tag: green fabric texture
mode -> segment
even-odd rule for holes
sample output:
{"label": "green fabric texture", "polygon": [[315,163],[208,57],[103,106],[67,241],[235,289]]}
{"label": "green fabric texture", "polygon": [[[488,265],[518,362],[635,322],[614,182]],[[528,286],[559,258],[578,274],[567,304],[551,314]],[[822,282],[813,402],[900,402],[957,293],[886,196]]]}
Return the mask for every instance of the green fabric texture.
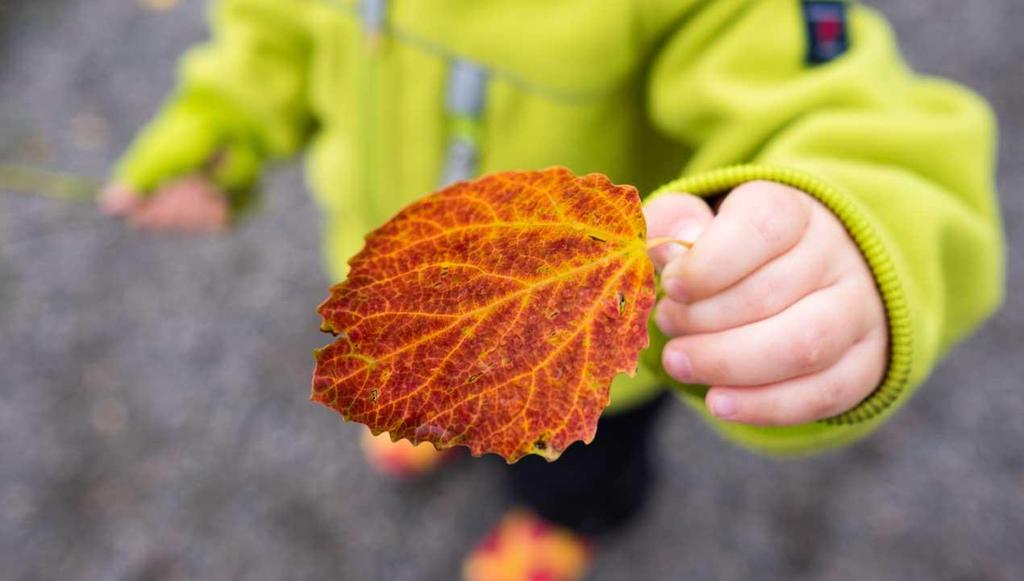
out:
{"label": "green fabric texture", "polygon": [[[759,451],[783,454],[805,453],[846,443],[873,431],[910,397],[944,353],[999,305],[1003,290],[1003,242],[993,182],[995,153],[994,120],[987,106],[969,91],[947,82],[917,76],[904,64],[887,23],[874,12],[857,4],[849,5],[849,51],[828,64],[808,66],[806,22],[797,0],[613,0],[596,9],[590,0],[476,2],[472,0],[390,1],[385,33],[369,34],[360,23],[358,2],[341,0],[221,0],[213,9],[214,39],[185,57],[177,93],[124,157],[116,175],[127,184],[149,192],[163,182],[188,173],[205,173],[238,198],[253,198],[264,162],[307,150],[309,182],[322,212],[326,268],[334,279],[344,278],[348,259],[361,248],[365,234],[438,185],[447,143],[460,124],[444,116],[446,72],[453,58],[467,58],[488,69],[487,102],[481,126],[474,129],[481,148],[480,172],[564,165],[577,173],[599,172],[647,192],[670,189],[708,196],[722,194],[742,182],[765,178],[802,188],[835,212],[861,248],[876,277],[888,312],[892,347],[885,383],[857,408],[832,420],[785,428],[763,428],[718,422],[705,414],[700,386],[677,386],[684,397],[727,438]],[[636,378],[618,377],[613,385],[611,412],[644,402],[669,381],[660,365],[661,336],[652,328],[652,345]]]}

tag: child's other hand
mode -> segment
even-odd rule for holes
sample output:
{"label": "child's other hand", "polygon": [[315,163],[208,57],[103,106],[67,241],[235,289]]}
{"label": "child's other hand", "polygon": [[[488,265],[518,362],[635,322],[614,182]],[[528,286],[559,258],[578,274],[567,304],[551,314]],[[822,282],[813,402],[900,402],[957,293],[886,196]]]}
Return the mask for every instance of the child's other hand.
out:
{"label": "child's other hand", "polygon": [[150,197],[144,198],[130,188],[116,184],[109,185],[101,192],[98,202],[101,210],[106,214],[122,217],[133,226],[143,229],[191,234],[212,234],[224,231],[228,226],[230,214],[227,200],[217,187],[202,177],[192,176],[173,181],[163,186]]}
{"label": "child's other hand", "polygon": [[836,217],[817,201],[799,190],[771,182],[750,182],[734,189],[723,201],[716,216],[702,200],[686,194],[663,195],[644,208],[650,238],[670,237],[695,243],[689,251],[670,243],[652,250],[652,257],[662,273],[661,283],[667,296],[656,306],[655,322],[671,338],[662,353],[666,372],[681,382],[711,385],[705,400],[710,413],[724,420],[762,425],[798,424],[834,416],[855,407],[878,386],[886,369],[888,333],[884,308],[873,277],[860,252]]}

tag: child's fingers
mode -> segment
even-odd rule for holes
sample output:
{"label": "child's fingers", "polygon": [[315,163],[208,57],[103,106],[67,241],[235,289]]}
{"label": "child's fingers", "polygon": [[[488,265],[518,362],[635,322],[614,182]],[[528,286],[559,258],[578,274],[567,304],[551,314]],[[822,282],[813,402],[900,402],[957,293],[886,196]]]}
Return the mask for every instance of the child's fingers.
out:
{"label": "child's fingers", "polygon": [[690,310],[688,305],[673,300],[667,297],[658,301],[654,309],[653,318],[658,328],[668,337],[676,337],[687,333],[691,326],[689,322],[689,314]]}
{"label": "child's fingers", "polygon": [[705,395],[709,413],[723,420],[760,425],[794,425],[828,418],[849,410],[865,399],[881,382],[885,369],[886,338],[883,330],[877,336],[871,335],[853,346],[838,363],[824,371],[776,383],[754,387],[714,387]]}
{"label": "child's fingers", "polygon": [[175,208],[173,229],[183,233],[208,234],[221,231],[226,227],[228,211],[226,200],[217,188],[204,178],[198,177],[188,177],[177,181],[171,185],[168,197]]}
{"label": "child's fingers", "polygon": [[130,213],[127,217],[127,222],[132,226],[136,228],[153,230],[158,229],[163,229],[165,224],[169,221],[170,209],[165,205],[154,200],[142,206]]}
{"label": "child's fingers", "polygon": [[706,227],[692,249],[683,256],[667,265],[663,273],[662,284],[668,296],[682,302],[691,302],[708,297],[729,287],[745,277],[762,265],[793,247],[803,236],[813,207],[810,198],[805,194],[787,186],[768,182],[751,182],[735,188],[724,200],[716,217]]}
{"label": "child's fingers", "polygon": [[840,283],[805,297],[778,315],[744,326],[720,332],[679,337],[668,342],[663,352],[663,363],[668,374],[681,382],[714,385],[760,385],[819,371],[834,364],[850,346],[871,330],[870,317],[864,316],[859,287],[852,283]]}
{"label": "child's fingers", "polygon": [[180,219],[181,210],[174,194],[170,187],[164,187],[158,191],[142,205],[132,211],[128,217],[128,223],[134,227],[151,230],[173,230]]}
{"label": "child's fingers", "polygon": [[226,205],[216,201],[212,201],[203,211],[201,216],[191,222],[187,231],[199,234],[213,234],[221,232],[225,230],[228,222]]}
{"label": "child's fingers", "polygon": [[180,180],[163,188],[142,206],[132,211],[128,217],[129,223],[135,227],[150,230],[176,232],[187,234],[209,234],[223,231],[227,225],[228,208],[225,201],[213,189],[204,189],[204,184],[191,180]]}
{"label": "child's fingers", "polygon": [[100,209],[103,213],[114,216],[123,216],[141,204],[141,199],[136,191],[126,186],[115,183],[106,185],[99,194],[97,200]]}
{"label": "child's fingers", "polygon": [[[667,193],[645,205],[643,210],[647,226],[647,239],[665,238],[693,243],[705,225],[713,219],[713,212],[704,200],[690,194],[674,193]],[[682,247],[676,244],[667,243],[651,248],[650,255],[659,271],[672,258],[682,253]]]}
{"label": "child's fingers", "polygon": [[836,249],[840,240],[827,231],[830,226],[826,212],[813,212],[805,236],[790,250],[772,260],[736,284],[710,297],[688,304],[665,298],[658,304],[655,319],[662,331],[671,337],[683,334],[716,332],[752,323],[778,314],[808,294],[834,283],[846,271],[847,260],[835,260],[835,256],[847,256]]}

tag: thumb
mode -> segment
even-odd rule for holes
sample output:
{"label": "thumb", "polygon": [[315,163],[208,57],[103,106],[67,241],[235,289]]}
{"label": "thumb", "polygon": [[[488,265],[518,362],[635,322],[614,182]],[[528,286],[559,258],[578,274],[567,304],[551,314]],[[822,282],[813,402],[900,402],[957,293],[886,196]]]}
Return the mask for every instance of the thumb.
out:
{"label": "thumb", "polygon": [[[697,239],[703,229],[714,217],[712,210],[704,200],[696,196],[680,193],[667,193],[659,196],[644,206],[643,210],[647,226],[647,239],[665,238],[692,243]],[[650,255],[659,271],[668,263],[686,250],[678,244],[665,243],[651,249]]]}

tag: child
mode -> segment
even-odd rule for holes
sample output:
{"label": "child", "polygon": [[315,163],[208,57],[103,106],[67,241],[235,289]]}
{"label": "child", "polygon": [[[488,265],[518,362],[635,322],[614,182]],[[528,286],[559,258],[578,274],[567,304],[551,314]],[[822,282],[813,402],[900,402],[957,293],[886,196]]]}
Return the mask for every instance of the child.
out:
{"label": "child", "polygon": [[[573,446],[554,464],[530,457],[509,468],[515,498],[532,512],[515,511],[468,559],[464,572],[469,579],[576,579],[586,568],[589,538],[617,529],[641,506],[652,475],[647,440],[669,384],[730,440],[769,454],[806,453],[851,442],[875,429],[906,401],[944,353],[999,305],[1002,291],[1002,241],[993,183],[994,121],[983,101],[954,84],[915,76],[901,60],[888,26],[876,13],[853,2],[781,0],[638,0],[533,2],[520,0],[347,0],[222,0],[214,8],[215,40],[184,59],[180,89],[123,159],[102,200],[105,209],[145,228],[216,232],[251,201],[263,163],[309,148],[309,180],[324,217],[326,268],[338,280],[366,234],[406,204],[444,184],[496,170],[567,166],[578,174],[596,171],[650,193],[645,208],[650,236],[689,239],[692,250],[663,247],[653,254],[665,294],[653,316],[659,330],[638,377],[615,380],[611,405],[591,446]],[[397,472],[430,468],[439,455],[370,439],[371,458]]]}

